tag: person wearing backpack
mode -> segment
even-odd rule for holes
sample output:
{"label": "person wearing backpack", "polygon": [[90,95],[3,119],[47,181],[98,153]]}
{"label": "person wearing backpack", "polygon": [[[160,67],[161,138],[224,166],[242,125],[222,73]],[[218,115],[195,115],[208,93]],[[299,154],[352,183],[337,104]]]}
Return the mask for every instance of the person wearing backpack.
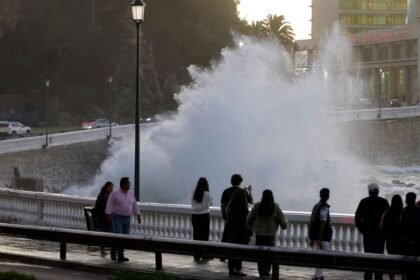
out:
{"label": "person wearing backpack", "polygon": [[[330,242],[332,238],[332,229],[330,221],[330,210],[329,212],[330,205],[326,203],[328,202],[330,192],[328,188],[322,188],[320,191],[320,200],[313,208],[311,216],[309,228],[310,247],[320,250],[329,250],[330,246]],[[314,276],[311,280],[324,280],[323,273],[321,268],[316,268]]]}

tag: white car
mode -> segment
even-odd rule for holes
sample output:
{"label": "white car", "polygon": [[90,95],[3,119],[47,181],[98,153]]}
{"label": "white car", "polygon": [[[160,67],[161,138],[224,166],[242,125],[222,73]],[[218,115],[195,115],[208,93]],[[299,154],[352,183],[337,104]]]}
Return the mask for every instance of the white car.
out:
{"label": "white car", "polygon": [[30,135],[31,133],[31,128],[24,125],[19,122],[15,122],[1,121],[0,124],[0,134],[12,136],[21,136]]}

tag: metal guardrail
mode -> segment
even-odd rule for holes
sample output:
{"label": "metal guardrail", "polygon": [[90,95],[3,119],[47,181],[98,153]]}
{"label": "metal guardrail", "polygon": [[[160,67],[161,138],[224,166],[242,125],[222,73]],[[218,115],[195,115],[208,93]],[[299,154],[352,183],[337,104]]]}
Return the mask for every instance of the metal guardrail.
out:
{"label": "metal guardrail", "polygon": [[420,117],[420,106],[404,106],[406,107],[390,108],[381,108],[357,110],[336,111],[331,113],[331,116],[337,121],[354,121],[383,120],[396,119],[407,118]]}
{"label": "metal guardrail", "polygon": [[[60,243],[60,256],[61,260],[66,260],[67,243],[87,245],[107,245],[122,246],[131,250],[155,252],[155,264],[157,270],[161,270],[163,266],[161,253],[167,253],[183,255],[195,255],[199,254],[217,258],[239,259],[251,262],[264,262],[271,263],[276,266],[281,265],[288,265],[306,267],[317,267],[353,271],[380,271],[386,273],[392,273],[420,275],[420,258],[408,256],[391,256],[375,254],[346,253],[342,252],[320,251],[274,247],[243,245],[223,243],[170,239],[145,237],[129,235],[124,235],[53,228],[49,228],[33,226],[15,225],[0,223],[0,234],[37,240],[46,240]],[[278,275],[274,272],[272,278],[277,280]]]}
{"label": "metal guardrail", "polygon": [[[358,121],[381,120],[407,118],[420,117],[420,106],[405,106],[407,107],[392,108],[372,109],[356,110],[336,111],[329,113],[333,120],[338,121]],[[72,144],[82,142],[98,140],[107,138],[109,134],[109,128],[98,128],[100,129],[85,130],[51,134],[49,137],[49,146],[56,146]],[[0,141],[0,154],[23,151],[38,149],[41,149],[45,143],[45,136],[35,136],[26,138],[12,139]],[[112,128],[112,133],[113,137],[132,136],[134,132],[134,124],[130,125],[124,125]],[[145,128],[154,124],[152,123],[140,124],[141,128]]]}
{"label": "metal guardrail", "polygon": [[[109,134],[109,128],[97,128],[99,129],[84,130],[50,134],[49,137],[49,146],[56,146],[72,144],[83,142],[99,140],[108,138]],[[0,141],[0,154],[23,151],[41,149],[45,143],[45,136],[35,136],[31,137],[27,137]],[[134,125],[123,125],[112,128],[112,136],[117,137],[128,136],[134,133]],[[142,124],[141,127],[147,126],[147,124]]]}

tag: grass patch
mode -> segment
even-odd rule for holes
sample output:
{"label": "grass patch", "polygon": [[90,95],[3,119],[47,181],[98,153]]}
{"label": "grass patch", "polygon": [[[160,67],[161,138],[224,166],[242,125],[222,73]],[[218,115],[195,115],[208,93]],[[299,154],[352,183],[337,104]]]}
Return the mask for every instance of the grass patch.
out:
{"label": "grass patch", "polygon": [[184,278],[182,278],[171,276],[163,273],[159,273],[151,275],[144,275],[139,273],[131,272],[119,271],[114,273],[109,277],[109,280],[180,280]]}
{"label": "grass patch", "polygon": [[24,274],[14,271],[11,271],[7,272],[0,272],[0,280],[36,280],[38,279],[31,275],[28,275]]}

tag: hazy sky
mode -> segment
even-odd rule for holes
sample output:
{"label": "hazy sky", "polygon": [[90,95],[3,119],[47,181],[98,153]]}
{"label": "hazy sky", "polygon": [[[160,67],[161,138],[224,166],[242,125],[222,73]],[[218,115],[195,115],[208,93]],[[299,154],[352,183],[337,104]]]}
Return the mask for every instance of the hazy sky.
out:
{"label": "hazy sky", "polygon": [[310,6],[312,1],[310,0],[240,0],[239,11],[241,17],[250,21],[255,20],[260,20],[264,18],[269,14],[284,15],[287,21],[289,21],[294,30],[296,35],[296,39],[306,39],[310,38],[311,28],[310,22],[311,16],[311,10]]}

